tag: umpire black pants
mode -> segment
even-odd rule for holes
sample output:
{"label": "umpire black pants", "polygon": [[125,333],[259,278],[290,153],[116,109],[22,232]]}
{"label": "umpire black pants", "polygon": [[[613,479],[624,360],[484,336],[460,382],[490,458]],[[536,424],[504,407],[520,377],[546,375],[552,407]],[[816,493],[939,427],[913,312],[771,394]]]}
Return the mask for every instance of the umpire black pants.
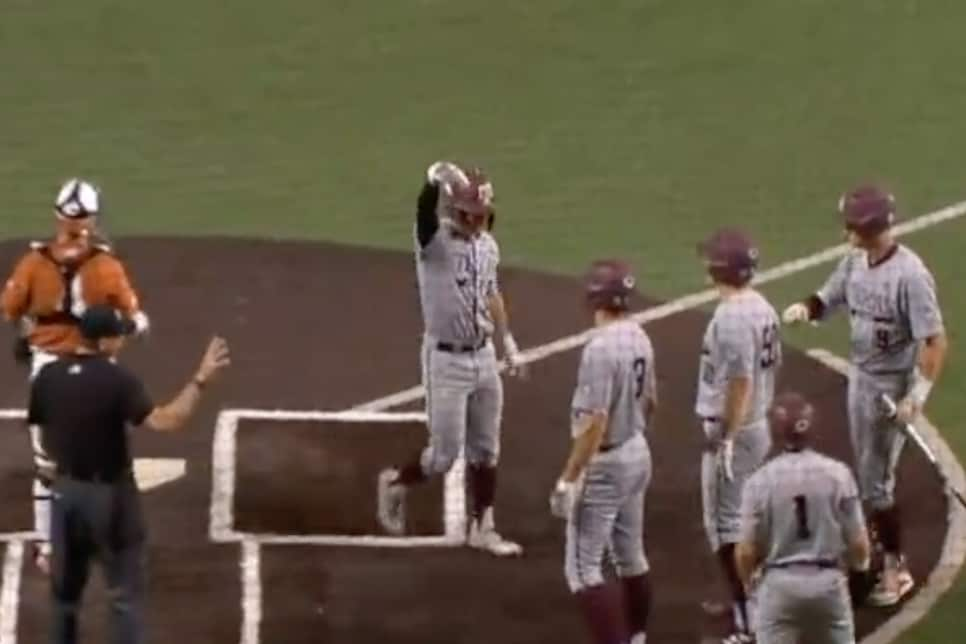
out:
{"label": "umpire black pants", "polygon": [[55,480],[52,491],[51,558],[53,617],[49,640],[51,644],[75,644],[78,640],[78,614],[83,591],[88,579],[91,561],[95,558],[101,561],[110,597],[109,644],[141,644],[144,640],[142,614],[144,583],[144,554],[145,532],[138,491],[132,473],[126,473],[118,482],[108,483],[84,481],[61,476]]}

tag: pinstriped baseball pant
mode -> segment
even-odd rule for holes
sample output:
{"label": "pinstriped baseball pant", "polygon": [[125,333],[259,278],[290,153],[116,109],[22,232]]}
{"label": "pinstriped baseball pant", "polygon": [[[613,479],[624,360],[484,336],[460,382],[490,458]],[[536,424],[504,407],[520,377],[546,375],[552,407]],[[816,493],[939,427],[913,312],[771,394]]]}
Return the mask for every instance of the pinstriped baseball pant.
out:
{"label": "pinstriped baseball pant", "polygon": [[619,575],[625,577],[641,575],[649,570],[643,540],[645,496],[651,475],[651,456],[644,435],[638,434],[613,451],[593,457],[585,473],[578,496],[567,522],[564,570],[569,588],[574,593],[603,583],[602,565],[605,554],[609,552]]}
{"label": "pinstriped baseball pant", "polygon": [[758,590],[758,613],[756,634],[757,644],[855,644],[853,617],[846,577],[840,570],[803,567],[767,571]]}
{"label": "pinstriped baseball pant", "polygon": [[883,510],[894,506],[895,473],[906,438],[899,425],[886,419],[882,405],[878,399],[883,393],[897,401],[905,395],[910,374],[882,375],[872,375],[853,368],[850,374],[848,389],[848,409],[850,438],[854,453],[857,482],[863,499],[873,510]]}

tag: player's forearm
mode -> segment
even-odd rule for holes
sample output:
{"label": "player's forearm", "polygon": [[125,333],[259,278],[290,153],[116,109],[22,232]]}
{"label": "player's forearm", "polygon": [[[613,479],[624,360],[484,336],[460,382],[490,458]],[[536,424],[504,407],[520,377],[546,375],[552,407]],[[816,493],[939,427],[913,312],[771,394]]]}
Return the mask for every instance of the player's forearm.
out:
{"label": "player's forearm", "polygon": [[428,180],[424,185],[418,198],[416,223],[417,237],[421,247],[425,247],[432,239],[439,227],[439,218],[436,211],[439,194],[439,186]]}
{"label": "player's forearm", "polygon": [[919,369],[922,376],[932,382],[936,382],[941,373],[944,364],[948,349],[948,341],[945,333],[940,333],[925,340],[920,351],[919,364]]}
{"label": "player's forearm", "polygon": [[745,422],[752,392],[752,383],[750,377],[733,377],[728,382],[725,397],[724,420],[725,438],[733,438]]}
{"label": "player's forearm", "polygon": [[752,577],[760,562],[756,549],[754,545],[746,542],[741,542],[736,545],[735,552],[735,561],[738,574],[742,583],[746,588],[750,586]]}
{"label": "player's forearm", "polygon": [[503,336],[509,333],[509,317],[506,308],[504,300],[501,293],[496,293],[488,297],[488,308],[495,325],[497,333]]}
{"label": "player's forearm", "polygon": [[606,422],[604,414],[597,414],[590,422],[589,427],[574,439],[569,457],[561,474],[560,479],[569,483],[576,481],[580,476],[595,453],[599,450],[606,426]]}

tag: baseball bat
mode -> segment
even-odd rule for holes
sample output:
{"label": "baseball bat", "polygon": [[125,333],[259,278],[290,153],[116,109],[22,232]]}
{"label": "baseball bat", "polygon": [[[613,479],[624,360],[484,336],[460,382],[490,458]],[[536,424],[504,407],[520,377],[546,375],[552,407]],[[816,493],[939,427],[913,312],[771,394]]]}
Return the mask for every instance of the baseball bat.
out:
{"label": "baseball bat", "polygon": [[[962,507],[966,510],[966,497],[949,483],[947,476],[933,451],[912,423],[901,423],[900,426],[904,434],[913,441],[931,464],[942,484],[956,499]],[[882,394],[881,400],[890,419],[896,419],[897,413],[897,405],[887,394]]]}

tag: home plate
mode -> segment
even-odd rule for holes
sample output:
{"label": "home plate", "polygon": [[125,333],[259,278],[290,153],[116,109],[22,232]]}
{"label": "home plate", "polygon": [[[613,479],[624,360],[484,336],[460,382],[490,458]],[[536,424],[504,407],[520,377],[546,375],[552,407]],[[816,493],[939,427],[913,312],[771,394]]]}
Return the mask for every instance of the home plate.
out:
{"label": "home plate", "polygon": [[186,475],[186,460],[173,458],[139,458],[134,460],[134,473],[139,490],[148,491],[174,481]]}

